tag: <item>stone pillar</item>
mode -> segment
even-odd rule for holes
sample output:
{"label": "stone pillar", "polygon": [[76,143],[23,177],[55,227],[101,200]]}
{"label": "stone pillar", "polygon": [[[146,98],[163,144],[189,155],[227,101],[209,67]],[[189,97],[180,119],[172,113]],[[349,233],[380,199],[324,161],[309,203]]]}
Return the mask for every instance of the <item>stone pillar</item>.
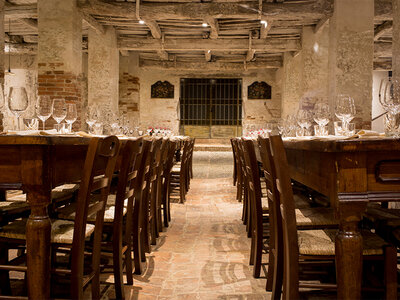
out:
{"label": "stone pillar", "polygon": [[329,26],[327,24],[316,33],[313,26],[307,26],[303,27],[302,38],[302,48],[303,70],[302,82],[303,90],[302,96],[303,100],[301,104],[304,109],[313,109],[316,99],[323,99],[327,101],[328,93],[328,66],[329,32]]}
{"label": "stone pillar", "polygon": [[[81,129],[82,109],[82,19],[75,0],[38,0],[38,29],[39,33],[38,50],[38,95],[49,95],[53,98],[64,98],[67,103],[76,103],[78,111],[78,119],[74,124],[74,130]],[[52,127],[51,121],[49,121],[47,126]]]}
{"label": "stone pillar", "polygon": [[88,38],[89,42],[88,47],[89,51],[88,56],[88,104],[97,103],[108,103],[111,109],[117,112],[118,108],[119,88],[118,90],[119,74],[119,52],[117,46],[117,36],[114,28],[110,26],[107,26],[104,34],[96,32],[95,30],[90,28]]}
{"label": "stone pillar", "polygon": [[400,82],[400,0],[392,0],[393,22],[393,29],[392,50],[392,62],[393,78],[399,80]]}
{"label": "stone pillar", "polygon": [[[0,3],[0,81],[1,89],[3,93],[0,97],[0,108],[1,108],[3,104],[5,108],[6,106],[6,102],[4,96],[4,82],[5,62],[5,54],[4,50],[5,42],[4,44],[5,38],[5,33],[4,22],[5,24],[4,15],[4,0],[1,0]],[[0,109],[0,132],[4,130],[3,121],[4,116]]]}
{"label": "stone pillar", "polygon": [[337,94],[347,94],[354,98],[356,106],[356,116],[354,120],[357,128],[365,128],[367,129],[371,127],[372,95],[372,80],[374,45],[374,0],[334,0],[334,12],[330,22],[329,73],[329,99],[332,109],[332,118],[334,118],[334,108]]}
{"label": "stone pillar", "polygon": [[139,63],[139,59],[138,54],[131,52],[126,56],[121,56],[120,59],[119,91],[119,111],[122,113],[126,113],[131,123],[137,125],[135,126],[140,126],[140,83],[138,75]]}

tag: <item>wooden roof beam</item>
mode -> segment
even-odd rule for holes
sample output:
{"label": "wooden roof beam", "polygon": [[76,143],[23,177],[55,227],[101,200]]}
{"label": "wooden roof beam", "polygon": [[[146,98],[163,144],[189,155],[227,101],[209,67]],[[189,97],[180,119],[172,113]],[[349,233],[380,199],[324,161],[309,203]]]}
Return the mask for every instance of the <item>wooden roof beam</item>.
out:
{"label": "wooden roof beam", "polygon": [[212,55],[210,50],[206,50],[208,51],[205,51],[205,61],[207,62],[211,62],[212,58]]}
{"label": "wooden roof beam", "polygon": [[392,43],[380,42],[375,42],[374,45],[374,56],[375,58],[380,57],[392,57]]}
{"label": "wooden roof beam", "polygon": [[384,23],[378,26],[377,27],[374,31],[374,40],[377,41],[380,37],[384,35],[389,31],[391,30],[393,26],[393,22],[391,21],[385,21]]}
{"label": "wooden roof beam", "polygon": [[[125,50],[148,51],[156,51],[162,49],[169,51],[209,51],[207,50],[216,51],[224,50],[229,51],[248,51],[249,48],[247,43],[242,39],[213,39],[215,40],[196,38],[165,39],[164,44],[160,39],[126,38],[120,38],[118,44],[119,49]],[[252,49],[259,51],[279,52],[290,51],[301,51],[301,45],[299,39],[286,39],[288,40],[268,38],[263,40],[257,39],[252,39]]]}
{"label": "wooden roof beam", "polygon": [[7,2],[5,4],[4,11],[6,20],[7,19],[11,18],[11,19],[32,18],[37,18],[38,14],[37,10],[37,6],[36,4],[32,5],[13,5]]}
{"label": "wooden roof beam", "polygon": [[161,29],[160,28],[156,21],[144,19],[142,19],[150,30],[151,32],[152,37],[156,39],[161,39],[162,37]]}
{"label": "wooden roof beam", "polygon": [[260,22],[263,21],[267,23],[261,23],[260,34],[260,39],[266,39],[269,31],[270,31],[272,24],[272,22],[267,20],[266,18],[262,17],[260,21]]}
{"label": "wooden roof beam", "polygon": [[29,18],[22,18],[18,20],[21,22],[22,22],[29,27],[34,28],[32,29],[36,29],[38,28],[38,24],[37,20]]}
{"label": "wooden roof beam", "polygon": [[[140,4],[140,17],[143,19],[150,18],[155,20],[174,19],[201,19],[212,18],[216,19],[221,18],[258,18],[259,14],[258,3],[248,2],[245,4],[236,2],[180,3],[170,3],[166,2],[160,3],[145,2]],[[293,18],[298,19],[310,18],[313,19],[320,19],[325,15],[332,12],[331,0],[317,0],[312,2],[298,3],[264,3],[262,9],[262,15],[271,19],[282,19],[282,15],[287,19]],[[136,7],[135,3],[127,2],[116,2],[110,3],[97,0],[89,0],[84,3],[79,4],[82,10],[91,14],[120,17],[136,18]]]}
{"label": "wooden roof beam", "polygon": [[329,23],[330,16],[326,15],[328,16],[326,16],[319,20],[317,24],[315,25],[314,29],[314,33],[317,34]]}
{"label": "wooden roof beam", "polygon": [[[195,62],[163,61],[145,60],[141,59],[138,65],[142,68],[153,69],[162,69],[185,70],[196,71],[203,70],[207,71],[214,70],[222,71],[229,70],[233,70],[244,71],[244,63],[215,62]],[[282,61],[278,60],[270,60],[272,61],[254,62],[246,62],[246,69],[259,69],[274,68],[278,68],[282,67]]]}

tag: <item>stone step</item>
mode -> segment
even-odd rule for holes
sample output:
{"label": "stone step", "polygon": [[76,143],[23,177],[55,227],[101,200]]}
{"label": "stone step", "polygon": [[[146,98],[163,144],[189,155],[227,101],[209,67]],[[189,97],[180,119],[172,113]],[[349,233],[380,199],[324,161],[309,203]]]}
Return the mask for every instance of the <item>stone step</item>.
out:
{"label": "stone step", "polygon": [[232,150],[231,145],[221,144],[197,144],[197,141],[194,146],[194,151],[200,151],[219,152],[231,152]]}
{"label": "stone step", "polygon": [[214,144],[219,145],[231,145],[230,140],[229,138],[216,138],[212,139],[200,138],[196,138],[195,144],[201,145],[205,144],[206,145],[210,145]]}

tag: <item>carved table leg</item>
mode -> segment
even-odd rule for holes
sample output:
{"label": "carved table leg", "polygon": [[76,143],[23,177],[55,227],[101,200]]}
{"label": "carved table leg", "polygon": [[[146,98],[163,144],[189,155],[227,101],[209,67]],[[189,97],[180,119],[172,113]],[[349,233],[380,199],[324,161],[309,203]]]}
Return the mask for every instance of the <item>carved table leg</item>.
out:
{"label": "carved table leg", "polygon": [[362,262],[362,237],[358,228],[358,223],[360,220],[361,212],[365,210],[366,202],[361,201],[355,203],[353,202],[341,202],[339,209],[340,227],[335,241],[336,255],[336,273],[338,288],[338,299],[361,299]]}
{"label": "carved table leg", "polygon": [[47,210],[47,205],[49,198],[34,192],[28,192],[27,197],[31,207],[31,214],[28,220],[26,229],[27,255],[27,263],[28,269],[27,273],[28,283],[28,293],[29,299],[50,299],[50,244],[51,224]]}

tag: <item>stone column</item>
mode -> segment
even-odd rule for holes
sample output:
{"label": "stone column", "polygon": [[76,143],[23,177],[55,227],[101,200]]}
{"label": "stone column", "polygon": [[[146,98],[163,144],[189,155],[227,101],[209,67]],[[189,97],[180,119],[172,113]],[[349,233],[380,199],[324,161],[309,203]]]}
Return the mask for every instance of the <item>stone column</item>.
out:
{"label": "stone column", "polygon": [[365,128],[367,129],[371,127],[372,94],[372,80],[374,45],[374,0],[334,0],[334,12],[330,22],[329,73],[329,99],[332,109],[333,114],[336,98],[337,94],[347,94],[354,98],[356,106],[356,118],[353,120],[358,128]]}
{"label": "stone column", "polygon": [[[4,82],[5,62],[5,54],[4,50],[5,42],[4,44],[5,38],[5,30],[4,25],[5,21],[4,16],[4,0],[1,0],[0,3],[0,81],[1,89],[3,93],[0,97],[0,108],[1,108],[3,104],[5,108],[6,106],[6,102],[4,98]],[[3,125],[3,120],[4,116],[1,112],[1,109],[0,112],[0,132],[3,131],[4,126]]]}
{"label": "stone column", "polygon": [[[82,17],[76,4],[77,0],[38,0],[38,30],[39,34],[38,49],[38,95],[49,95],[53,98],[64,98],[67,103],[76,103],[78,111],[78,119],[74,124],[74,130],[81,129],[82,93]],[[51,120],[47,124],[52,127]]]}
{"label": "stone column", "polygon": [[392,0],[393,22],[393,29],[392,50],[392,62],[393,78],[399,80],[400,82],[400,0]]}
{"label": "stone column", "polygon": [[90,28],[88,38],[89,42],[88,47],[89,51],[88,56],[88,104],[97,103],[107,103],[113,111],[117,111],[118,107],[119,89],[118,90],[119,74],[119,52],[117,46],[117,36],[114,28],[110,26],[107,26],[104,34],[98,32]]}

